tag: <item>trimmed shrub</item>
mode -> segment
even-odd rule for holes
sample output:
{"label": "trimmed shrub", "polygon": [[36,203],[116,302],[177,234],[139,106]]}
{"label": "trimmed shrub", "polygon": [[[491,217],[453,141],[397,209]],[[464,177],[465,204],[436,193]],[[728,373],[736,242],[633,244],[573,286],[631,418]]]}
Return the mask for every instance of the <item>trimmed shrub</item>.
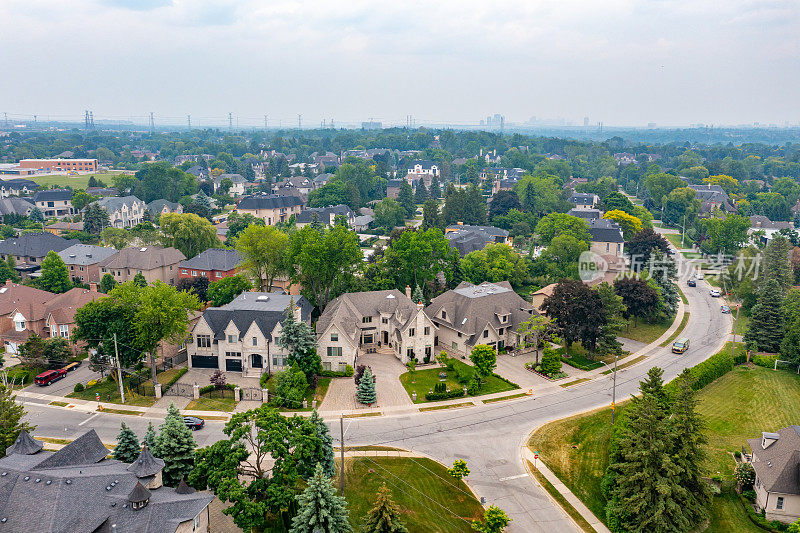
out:
{"label": "trimmed shrub", "polygon": [[425,399],[431,401],[451,399],[456,398],[463,397],[464,393],[463,389],[455,389],[451,390],[447,390],[444,392],[429,392],[425,394]]}
{"label": "trimmed shrub", "polygon": [[73,390],[77,393],[82,392],[85,390],[85,386],[81,383],[80,382],[76,383]]}
{"label": "trimmed shrub", "polygon": [[[734,363],[733,358],[729,350],[725,349],[706,360],[698,364],[690,369],[691,376],[690,381],[692,389],[696,391],[701,389],[715,380],[724,375],[733,369]],[[664,387],[673,394],[677,389],[677,384],[673,381]]]}

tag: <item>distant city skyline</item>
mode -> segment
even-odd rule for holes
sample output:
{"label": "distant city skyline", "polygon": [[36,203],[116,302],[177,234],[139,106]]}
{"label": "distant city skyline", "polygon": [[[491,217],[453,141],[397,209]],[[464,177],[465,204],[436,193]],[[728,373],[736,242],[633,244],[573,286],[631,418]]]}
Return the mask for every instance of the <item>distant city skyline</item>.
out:
{"label": "distant city skyline", "polygon": [[409,2],[380,5],[364,1],[291,2],[154,0],[75,0],[71,2],[8,0],[0,5],[0,16],[4,21],[0,67],[8,78],[0,87],[0,105],[11,120],[82,120],[84,110],[91,110],[96,120],[130,120],[145,125],[153,111],[157,125],[191,124],[195,127],[227,126],[229,113],[239,127],[269,126],[297,127],[299,114],[304,127],[372,122],[403,126],[410,115],[417,126],[435,124],[476,125],[497,113],[504,116],[505,125],[524,125],[535,116],[544,125],[666,127],[695,125],[797,125],[800,119],[795,93],[800,81],[800,9],[795,1],[658,1],[611,0],[607,2],[511,1],[490,5],[450,0],[435,3]]}

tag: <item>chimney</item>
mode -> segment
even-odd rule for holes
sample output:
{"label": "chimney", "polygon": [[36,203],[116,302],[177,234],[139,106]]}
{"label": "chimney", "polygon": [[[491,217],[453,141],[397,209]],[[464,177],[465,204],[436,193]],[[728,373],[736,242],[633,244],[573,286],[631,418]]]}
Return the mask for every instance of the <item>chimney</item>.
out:
{"label": "chimney", "polygon": [[424,303],[422,302],[418,302],[417,304],[418,310],[422,310],[424,307]]}
{"label": "chimney", "polygon": [[90,291],[95,293],[98,292],[98,286],[96,282],[91,282],[89,285]]}
{"label": "chimney", "polygon": [[408,298],[411,299],[412,294],[411,289],[409,285],[407,285],[405,289],[405,293]]}

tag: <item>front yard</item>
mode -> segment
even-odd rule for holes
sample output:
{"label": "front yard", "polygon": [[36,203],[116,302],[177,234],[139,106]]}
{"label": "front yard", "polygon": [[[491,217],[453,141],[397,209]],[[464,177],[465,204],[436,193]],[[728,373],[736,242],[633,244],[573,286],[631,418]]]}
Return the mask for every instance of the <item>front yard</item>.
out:
{"label": "front yard", "polygon": [[[318,408],[324,399],[329,387],[332,378],[328,377],[318,377],[316,389],[308,385],[304,397],[307,402],[307,407],[303,408],[301,404],[294,408],[284,407],[278,407],[282,411],[310,411],[312,408],[312,401],[317,400]],[[275,393],[276,387],[275,374],[267,379],[265,387],[268,391],[271,399]]]}
{"label": "front yard", "polygon": [[673,317],[653,322],[649,322],[640,319],[637,326],[632,319],[629,326],[621,332],[619,336],[625,338],[649,344],[658,339],[673,323]]}
{"label": "front yard", "polygon": [[[415,403],[426,403],[425,394],[433,391],[435,386],[441,382],[440,373],[447,373],[444,382],[448,390],[461,390],[464,386],[458,379],[458,375],[470,374],[475,371],[472,367],[458,360],[453,360],[454,368],[451,372],[437,365],[432,368],[427,368],[423,370],[417,370],[413,373],[407,372],[400,375],[399,379],[409,396],[413,399],[412,393],[416,392],[417,396]],[[519,387],[494,374],[486,378],[485,382],[477,395],[465,395],[468,396],[477,396],[518,389]]]}
{"label": "front yard", "polygon": [[[86,387],[85,390],[69,393],[66,397],[91,401],[95,401],[98,393],[101,402],[123,404],[119,391],[119,387],[116,381],[107,377],[101,381],[91,386]],[[127,386],[128,381],[126,378],[125,397],[125,405],[143,406],[146,407],[152,406],[156,400],[154,396],[138,394],[132,391]]]}

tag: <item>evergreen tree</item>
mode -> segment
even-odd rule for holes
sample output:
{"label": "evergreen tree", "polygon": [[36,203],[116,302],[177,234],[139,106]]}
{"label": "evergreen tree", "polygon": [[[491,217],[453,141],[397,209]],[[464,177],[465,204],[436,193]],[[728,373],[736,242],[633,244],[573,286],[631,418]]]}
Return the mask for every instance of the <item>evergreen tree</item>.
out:
{"label": "evergreen tree", "polygon": [[160,458],[157,447],[157,434],[153,425],[152,422],[148,422],[148,426],[144,437],[143,442],[150,450],[153,455]]}
{"label": "evergreen tree", "polygon": [[112,452],[115,459],[125,463],[131,463],[137,459],[141,449],[137,436],[123,421],[121,424],[121,430],[117,438],[117,444]]}
{"label": "evergreen tree", "polygon": [[172,402],[168,409],[164,424],[160,428],[160,432],[156,440],[159,457],[165,461],[165,465],[162,471],[163,485],[175,487],[181,478],[187,478],[194,465],[194,453],[196,446],[191,430],[186,426],[177,408]]}
{"label": "evergreen tree", "polygon": [[210,201],[207,195],[201,190],[197,194],[195,198],[193,203],[206,208],[210,208]]}
{"label": "evergreen tree", "polygon": [[766,248],[764,260],[764,280],[772,279],[776,281],[781,289],[785,293],[793,284],[794,278],[792,268],[789,261],[789,253],[791,249],[791,243],[783,236],[776,234]]}
{"label": "evergreen tree", "polygon": [[384,483],[378,491],[376,501],[374,506],[364,518],[364,522],[362,528],[362,533],[408,533],[407,529],[400,518],[400,509],[391,498],[391,493]]}
{"label": "evergreen tree", "polygon": [[[333,447],[333,440],[328,427],[318,413],[316,409],[314,409],[309,419],[313,424],[316,429],[316,435],[319,440],[319,445],[315,447],[312,460],[317,464],[322,465],[324,474],[328,477],[333,477],[336,472]],[[310,477],[311,471],[307,474],[301,473],[305,478]],[[313,470],[313,466],[309,470]]]}
{"label": "evergreen tree", "polygon": [[675,281],[677,277],[677,268],[672,258],[665,254],[661,250],[655,249],[651,255],[650,272],[651,277],[657,284],[663,300],[667,316],[674,316],[677,311],[679,296],[678,289]]}
{"label": "evergreen tree", "polygon": [[41,223],[45,220],[42,212],[36,205],[30,211],[28,216],[30,220],[34,222]]}
{"label": "evergreen tree", "polygon": [[367,366],[359,382],[356,396],[358,401],[362,404],[366,404],[370,405],[376,402],[376,394],[374,378],[370,368]]}
{"label": "evergreen tree", "polygon": [[605,323],[602,325],[597,345],[597,352],[601,355],[618,355],[622,353],[622,344],[618,341],[618,336],[627,323],[623,316],[626,310],[622,297],[618,296],[611,285],[605,282],[598,285],[595,289],[600,297],[602,304],[603,313],[605,318]]}
{"label": "evergreen tree", "polygon": [[671,421],[674,434],[675,444],[673,452],[673,459],[679,468],[677,484],[686,491],[684,500],[678,503],[691,524],[697,524],[707,519],[706,507],[710,500],[709,485],[702,479],[701,464],[706,455],[704,446],[707,442],[704,432],[704,423],[696,411],[697,401],[691,385],[691,372],[686,368],[676,381],[677,389],[673,396]]}
{"label": "evergreen tree", "polygon": [[12,393],[12,389],[8,387],[4,384],[0,383],[0,417],[0,456],[5,456],[7,448],[14,444],[21,430],[31,434],[36,427],[22,421],[25,414],[24,406],[14,400],[16,396]]}
{"label": "evergreen tree", "polygon": [[748,349],[772,353],[779,352],[784,333],[784,324],[782,306],[784,294],[778,282],[774,278],[769,278],[760,290],[757,302],[753,307],[749,327],[744,337]]}
{"label": "evergreen tree", "polygon": [[416,208],[414,202],[412,187],[406,180],[403,180],[398,194],[397,201],[404,209],[406,218],[411,218],[414,214]]}
{"label": "evergreen tree", "polygon": [[61,257],[54,251],[50,250],[41,263],[41,275],[37,283],[41,289],[59,294],[68,291],[73,285],[70,280],[68,268]]}
{"label": "evergreen tree", "polygon": [[441,188],[439,182],[438,176],[434,176],[431,181],[431,184],[429,190],[429,198],[437,200],[441,197],[442,193]]}
{"label": "evergreen tree", "polygon": [[422,204],[429,198],[429,194],[423,179],[420,179],[417,186],[414,197],[414,204]]}
{"label": "evergreen tree", "polygon": [[141,287],[145,287],[147,286],[147,282],[145,278],[141,272],[139,272],[134,276],[133,281],[134,285]]}
{"label": "evergreen tree", "polygon": [[348,518],[347,504],[345,498],[338,495],[329,478],[325,476],[323,467],[318,462],[313,476],[309,481],[305,490],[297,498],[299,509],[298,514],[293,518],[290,533],[347,533],[352,531]]}
{"label": "evergreen tree", "polygon": [[86,206],[83,217],[83,224],[84,231],[92,235],[99,236],[103,229],[110,227],[110,218],[108,212],[96,203],[93,202]]}
{"label": "evergreen tree", "polygon": [[276,344],[289,352],[289,365],[297,364],[300,369],[305,374],[307,382],[312,383],[313,377],[322,371],[321,359],[316,350],[317,345],[316,336],[310,326],[304,322],[296,320],[294,313],[295,306],[293,298],[285,312],[285,317],[282,323],[282,329]]}
{"label": "evergreen tree", "polygon": [[562,363],[561,358],[557,351],[551,347],[549,343],[545,342],[542,354],[541,365],[541,369],[542,373],[548,376],[553,376],[557,374],[561,371]]}
{"label": "evergreen tree", "polygon": [[425,303],[425,299],[421,288],[417,285],[412,295],[412,300],[416,303]]}

